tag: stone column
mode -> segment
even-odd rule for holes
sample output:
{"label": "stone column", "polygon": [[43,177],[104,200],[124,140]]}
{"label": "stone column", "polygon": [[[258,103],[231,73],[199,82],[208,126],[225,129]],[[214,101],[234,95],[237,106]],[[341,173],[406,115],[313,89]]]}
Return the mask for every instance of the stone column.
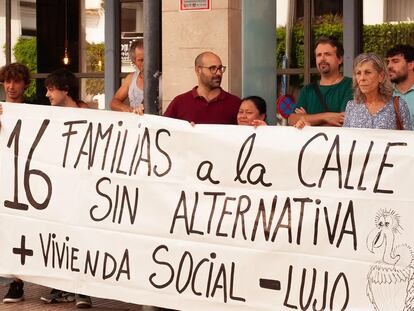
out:
{"label": "stone column", "polygon": [[212,2],[212,10],[190,11],[179,11],[179,1],[162,1],[162,92],[163,112],[175,96],[189,90],[197,84],[197,80],[194,70],[194,58],[202,52],[209,50],[220,56],[223,64],[227,66],[227,70],[224,74],[222,82],[222,88],[240,97],[241,95],[241,0],[221,0]]}
{"label": "stone column", "polygon": [[255,95],[263,97],[266,101],[267,105],[267,121],[271,124],[275,124],[276,118],[276,89],[277,85],[276,80],[276,1],[272,0],[243,0],[243,4],[242,8],[243,12],[242,51],[243,60],[242,64],[243,88],[242,97]]}

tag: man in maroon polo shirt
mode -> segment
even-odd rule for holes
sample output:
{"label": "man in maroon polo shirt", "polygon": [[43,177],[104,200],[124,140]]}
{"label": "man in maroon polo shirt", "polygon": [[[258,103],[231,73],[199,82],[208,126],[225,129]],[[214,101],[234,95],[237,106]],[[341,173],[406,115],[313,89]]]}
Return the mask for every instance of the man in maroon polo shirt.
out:
{"label": "man in maroon polo shirt", "polygon": [[195,58],[195,70],[198,80],[198,86],[187,92],[176,96],[165,111],[164,116],[184,120],[198,124],[237,124],[237,115],[240,104],[240,98],[225,91],[220,87],[223,73],[225,72],[226,67],[222,65],[220,58],[215,54],[211,52],[203,52]]}

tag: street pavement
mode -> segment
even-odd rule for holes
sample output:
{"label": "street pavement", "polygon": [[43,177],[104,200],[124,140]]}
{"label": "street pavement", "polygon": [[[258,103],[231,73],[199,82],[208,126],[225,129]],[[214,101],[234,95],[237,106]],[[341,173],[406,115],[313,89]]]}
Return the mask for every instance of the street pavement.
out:
{"label": "street pavement", "polygon": [[[82,309],[77,309],[74,302],[69,303],[47,304],[43,303],[40,299],[41,296],[50,292],[50,288],[30,283],[25,282],[25,300],[21,302],[5,304],[0,301],[0,311],[21,311],[25,310],[36,311],[73,310],[80,310]],[[99,311],[144,311],[143,306],[108,299],[94,298],[92,297],[93,308],[88,310]],[[8,286],[2,285],[0,288],[0,298],[2,299],[8,290]]]}

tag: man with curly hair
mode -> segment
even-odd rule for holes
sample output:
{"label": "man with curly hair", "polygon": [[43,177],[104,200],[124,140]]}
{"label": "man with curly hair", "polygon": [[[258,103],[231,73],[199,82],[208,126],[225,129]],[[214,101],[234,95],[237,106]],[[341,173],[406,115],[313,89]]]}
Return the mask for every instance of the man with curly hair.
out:
{"label": "man with curly hair", "polygon": [[[79,99],[79,93],[78,80],[72,72],[63,68],[62,69],[58,69],[49,74],[45,80],[45,86],[47,90],[46,96],[49,100],[52,106],[78,108],[88,108],[87,104],[80,100]],[[41,300],[46,303],[75,302],[77,308],[88,308],[92,307],[92,302],[90,297],[85,295],[72,293],[57,289],[52,289],[50,294],[42,296]]]}
{"label": "man with curly hair", "polygon": [[[18,63],[12,63],[2,67],[0,70],[0,81],[3,85],[5,96],[5,102],[14,103],[21,103],[28,102],[24,97],[24,93],[26,89],[30,83],[30,74],[29,70],[25,65]],[[3,303],[13,303],[21,301],[24,299],[24,289],[23,291],[24,284],[22,280],[18,279],[14,279],[9,285],[9,289],[3,299]],[[2,112],[2,108],[0,103],[0,115]]]}
{"label": "man with curly hair", "polygon": [[11,63],[11,64],[4,66],[0,69],[0,81],[3,85],[5,94],[5,102],[18,103],[23,103],[28,101],[24,97],[24,93],[30,83],[30,74],[29,70],[25,65],[18,63]]}

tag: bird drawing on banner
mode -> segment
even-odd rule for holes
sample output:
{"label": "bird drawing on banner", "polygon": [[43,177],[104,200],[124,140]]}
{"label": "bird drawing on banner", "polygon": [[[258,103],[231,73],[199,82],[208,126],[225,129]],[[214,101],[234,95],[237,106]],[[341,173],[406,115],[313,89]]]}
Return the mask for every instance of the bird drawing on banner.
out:
{"label": "bird drawing on banner", "polygon": [[370,270],[367,276],[367,294],[370,301],[376,311],[414,311],[414,255],[409,244],[396,244],[396,235],[401,234],[402,228],[400,224],[400,216],[393,210],[387,210],[383,209],[376,214],[375,221],[375,228],[370,233],[367,238],[367,247],[373,253],[377,253],[382,255],[381,259],[371,266]]}

